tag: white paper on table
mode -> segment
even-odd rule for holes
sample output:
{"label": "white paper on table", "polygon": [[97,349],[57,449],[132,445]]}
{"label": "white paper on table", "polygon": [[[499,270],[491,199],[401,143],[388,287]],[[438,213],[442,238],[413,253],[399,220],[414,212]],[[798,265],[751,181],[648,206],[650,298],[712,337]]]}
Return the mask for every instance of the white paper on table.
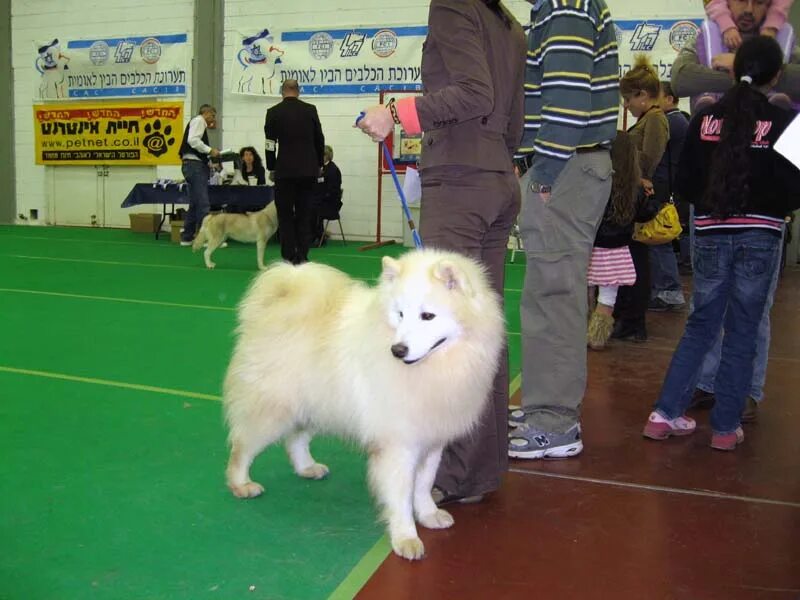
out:
{"label": "white paper on table", "polygon": [[800,116],[797,116],[782,133],[775,145],[775,150],[781,154],[800,169]]}
{"label": "white paper on table", "polygon": [[408,204],[414,204],[418,203],[421,197],[421,182],[418,171],[411,167],[407,167],[406,170],[403,185],[403,191]]}

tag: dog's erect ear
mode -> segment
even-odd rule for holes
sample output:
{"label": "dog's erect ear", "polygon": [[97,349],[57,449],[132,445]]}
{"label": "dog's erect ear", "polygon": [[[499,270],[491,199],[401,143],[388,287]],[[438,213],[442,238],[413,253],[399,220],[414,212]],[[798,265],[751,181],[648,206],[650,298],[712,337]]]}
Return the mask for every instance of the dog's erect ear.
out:
{"label": "dog's erect ear", "polygon": [[391,282],[395,280],[401,271],[401,265],[398,261],[388,256],[384,256],[382,259],[382,272],[381,277],[384,282]]}
{"label": "dog's erect ear", "polygon": [[471,288],[467,279],[463,272],[453,263],[447,260],[442,260],[435,265],[433,272],[435,278],[443,282],[446,288],[450,290],[460,290],[467,294],[471,294]]}

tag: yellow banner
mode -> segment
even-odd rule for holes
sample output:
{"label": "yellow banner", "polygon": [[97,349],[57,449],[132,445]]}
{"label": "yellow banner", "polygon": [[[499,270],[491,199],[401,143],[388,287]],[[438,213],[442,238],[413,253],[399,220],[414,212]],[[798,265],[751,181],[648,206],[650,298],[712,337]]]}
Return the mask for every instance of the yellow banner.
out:
{"label": "yellow banner", "polygon": [[158,102],[140,103],[126,102],[109,104],[88,104],[82,103],[33,105],[36,163],[44,165],[181,165],[179,150],[183,133],[183,102]]}

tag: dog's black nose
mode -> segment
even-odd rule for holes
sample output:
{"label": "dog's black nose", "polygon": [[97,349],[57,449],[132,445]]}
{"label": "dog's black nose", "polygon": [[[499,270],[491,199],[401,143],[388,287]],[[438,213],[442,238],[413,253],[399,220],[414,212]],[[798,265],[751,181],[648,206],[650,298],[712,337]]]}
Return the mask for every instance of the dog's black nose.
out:
{"label": "dog's black nose", "polygon": [[409,348],[404,344],[394,344],[391,348],[391,352],[395,357],[400,359],[405,358],[408,354]]}

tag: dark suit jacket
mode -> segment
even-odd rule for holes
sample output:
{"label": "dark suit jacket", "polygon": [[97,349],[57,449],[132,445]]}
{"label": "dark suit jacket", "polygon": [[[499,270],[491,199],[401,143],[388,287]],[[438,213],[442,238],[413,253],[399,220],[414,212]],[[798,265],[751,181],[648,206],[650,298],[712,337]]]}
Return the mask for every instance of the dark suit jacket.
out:
{"label": "dark suit jacket", "polygon": [[275,172],[275,179],[298,178],[317,178],[323,165],[324,137],[315,105],[304,102],[298,98],[288,97],[267,111],[264,129],[267,143],[266,152],[267,169]]}
{"label": "dark suit jacket", "polygon": [[519,146],[524,129],[524,73],[527,47],[523,29],[509,12],[510,28],[481,0],[432,0],[429,13],[429,28],[422,55],[422,79],[424,95],[415,99],[421,127],[424,132],[421,169],[444,165],[466,165],[486,170],[505,171],[512,169],[512,156]]}
{"label": "dark suit jacket", "polygon": [[336,219],[342,204],[342,180],[341,173],[337,165],[332,161],[323,166],[322,181],[317,185],[315,199],[315,206],[318,216],[325,219]]}

